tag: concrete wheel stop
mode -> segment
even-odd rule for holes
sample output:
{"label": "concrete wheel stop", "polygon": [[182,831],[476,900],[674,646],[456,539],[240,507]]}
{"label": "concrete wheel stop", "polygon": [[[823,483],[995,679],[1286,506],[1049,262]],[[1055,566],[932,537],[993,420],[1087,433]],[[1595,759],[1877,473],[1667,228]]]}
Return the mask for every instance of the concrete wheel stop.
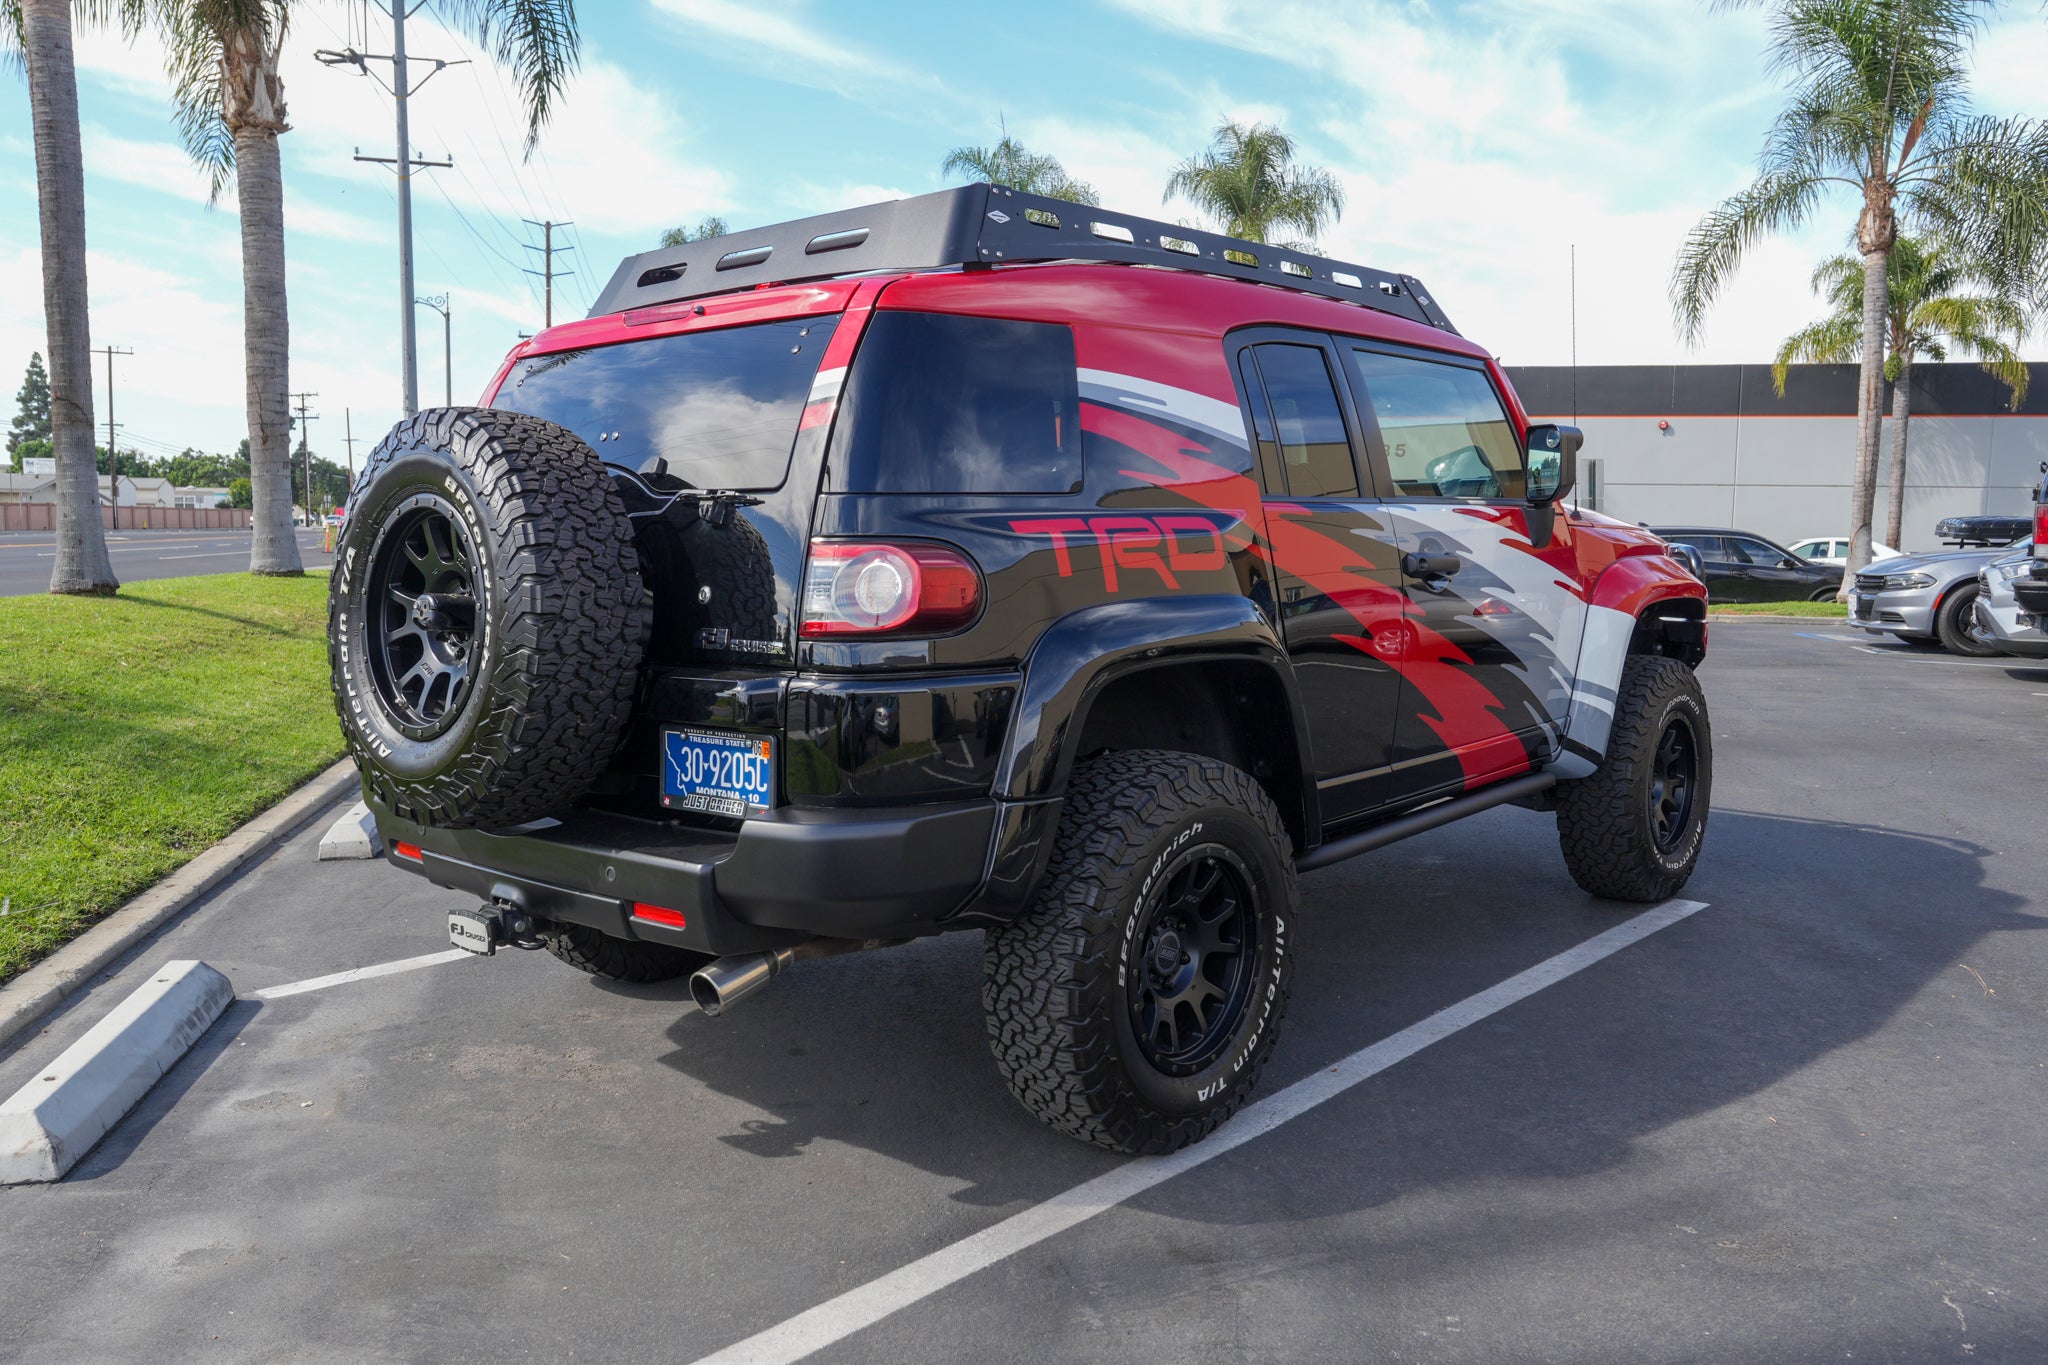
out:
{"label": "concrete wheel stop", "polygon": [[57,1181],[127,1114],[211,1026],[236,998],[227,977],[201,961],[170,961],[53,1062],[39,1069],[31,1080],[0,1106],[0,1185]]}
{"label": "concrete wheel stop", "polygon": [[378,858],[382,852],[381,840],[373,818],[364,802],[358,801],[340,816],[322,837],[318,850],[318,860],[360,860]]}

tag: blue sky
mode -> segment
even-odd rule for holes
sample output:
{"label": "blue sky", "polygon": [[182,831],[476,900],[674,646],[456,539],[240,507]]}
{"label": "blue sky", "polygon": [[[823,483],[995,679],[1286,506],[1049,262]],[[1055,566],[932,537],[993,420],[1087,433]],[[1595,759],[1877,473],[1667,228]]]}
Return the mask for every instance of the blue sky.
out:
{"label": "blue sky", "polygon": [[[415,150],[457,165],[425,173],[415,190],[418,292],[453,296],[455,401],[472,401],[508,347],[542,318],[529,217],[574,220],[555,316],[578,316],[623,254],[653,246],[664,227],[717,213],[738,227],[939,188],[947,150],[997,138],[998,122],[1100,189],[1107,205],[1178,219],[1191,210],[1159,203],[1165,175],[1225,116],[1276,122],[1344,183],[1349,206],[1323,243],[1332,254],[1423,278],[1462,330],[1513,364],[1568,360],[1568,252],[1576,245],[1581,362],[1759,361],[1817,309],[1805,283],[1813,263],[1843,246],[1855,206],[1841,201],[1809,233],[1760,250],[1712,318],[1705,346],[1688,353],[1674,338],[1664,289],[1673,250],[1702,210],[1744,182],[1780,95],[1762,60],[1763,20],[1681,0],[1408,0],[1055,0],[989,8],[910,0],[583,0],[584,64],[534,158],[520,157],[521,119],[488,62],[442,71],[412,105]],[[238,228],[231,193],[213,209],[171,129],[160,54],[150,43],[80,35],[93,344],[133,347],[118,373],[122,441],[144,450],[231,449],[243,432]],[[398,416],[395,201],[388,171],[352,161],[352,151],[391,155],[390,101],[369,80],[315,63],[314,49],[363,43],[359,4],[302,0],[283,71],[293,131],[283,137],[295,390],[315,391],[314,448],[339,459],[345,409],[359,439],[379,436]],[[6,75],[0,118],[0,384],[10,396],[30,350],[43,348],[33,171],[25,83]],[[1990,111],[2047,115],[2048,21],[2033,4],[2015,6],[1979,43],[1977,102]],[[427,8],[407,28],[414,54],[477,56]],[[422,401],[443,394],[440,316],[419,309]],[[370,46],[389,50],[373,11]]]}

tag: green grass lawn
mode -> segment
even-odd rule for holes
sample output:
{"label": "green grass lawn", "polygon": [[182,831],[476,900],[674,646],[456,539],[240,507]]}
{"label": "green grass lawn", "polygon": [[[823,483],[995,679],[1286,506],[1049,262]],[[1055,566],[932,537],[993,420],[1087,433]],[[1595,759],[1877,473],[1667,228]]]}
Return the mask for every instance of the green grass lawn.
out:
{"label": "green grass lawn", "polygon": [[1794,602],[1713,604],[1709,608],[1709,615],[1755,615],[1846,618],[1847,605],[1837,602]]}
{"label": "green grass lawn", "polygon": [[137,583],[111,598],[0,597],[0,892],[9,910],[0,920],[0,981],[10,978],[339,758],[343,748],[328,688],[325,648],[326,576],[268,580],[237,574]]}

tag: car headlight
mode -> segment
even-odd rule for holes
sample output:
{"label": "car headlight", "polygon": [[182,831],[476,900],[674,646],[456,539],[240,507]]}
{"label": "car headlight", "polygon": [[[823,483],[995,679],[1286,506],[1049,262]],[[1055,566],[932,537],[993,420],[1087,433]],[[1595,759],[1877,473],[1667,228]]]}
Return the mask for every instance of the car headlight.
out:
{"label": "car headlight", "polygon": [[1917,589],[1933,586],[1936,580],[1931,574],[1920,572],[1886,576],[1883,581],[1883,590]]}
{"label": "car headlight", "polygon": [[2001,582],[2010,582],[2029,573],[2032,567],[2031,562],[2027,560],[2021,560],[2008,563],[1995,563],[1987,567],[1984,573],[1987,578],[1994,578]]}

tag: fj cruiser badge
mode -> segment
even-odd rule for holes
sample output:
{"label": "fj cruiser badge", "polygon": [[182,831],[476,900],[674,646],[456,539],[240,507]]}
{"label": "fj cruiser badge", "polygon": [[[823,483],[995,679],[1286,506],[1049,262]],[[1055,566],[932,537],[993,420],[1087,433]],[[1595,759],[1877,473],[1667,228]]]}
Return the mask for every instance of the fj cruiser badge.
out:
{"label": "fj cruiser badge", "polygon": [[999,210],[991,210],[987,215],[989,219],[1000,224],[1009,222],[1009,216]]}

